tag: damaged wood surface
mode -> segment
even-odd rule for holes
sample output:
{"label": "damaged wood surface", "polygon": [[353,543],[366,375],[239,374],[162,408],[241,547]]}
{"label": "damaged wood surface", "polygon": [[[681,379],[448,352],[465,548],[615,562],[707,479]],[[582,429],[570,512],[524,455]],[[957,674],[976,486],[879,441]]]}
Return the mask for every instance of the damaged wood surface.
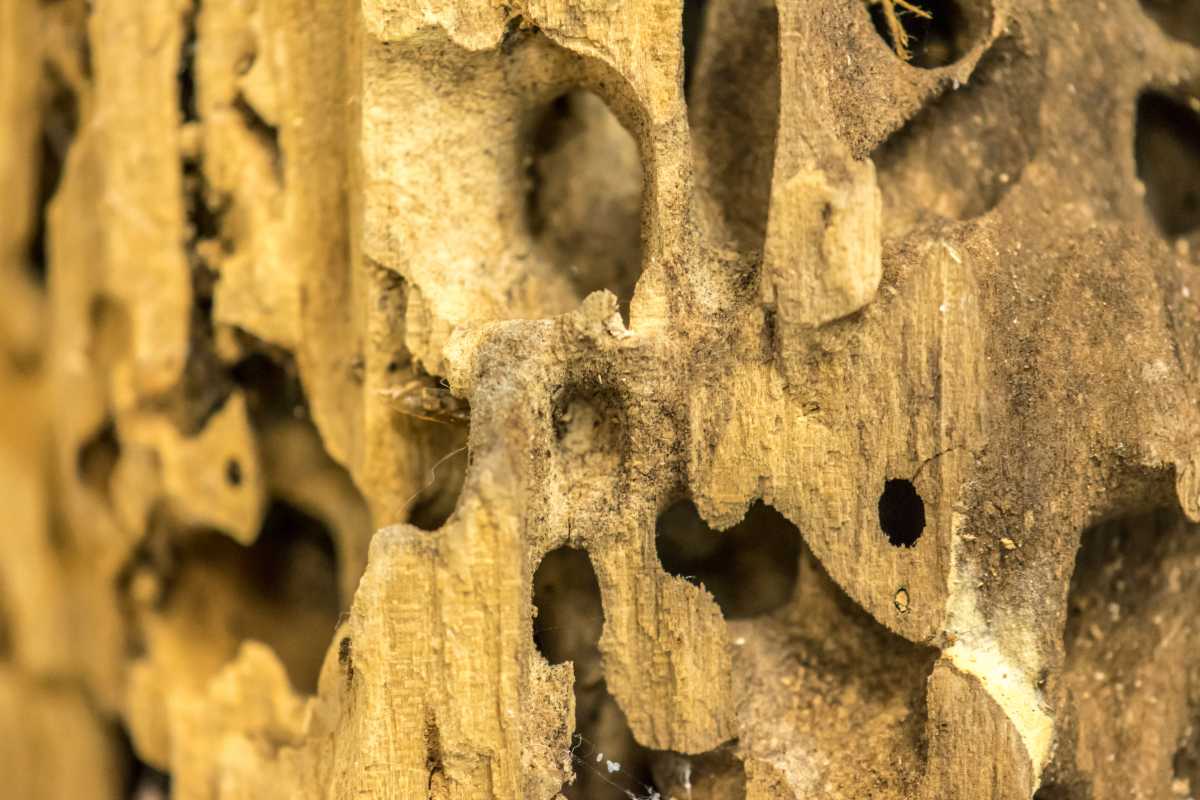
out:
{"label": "damaged wood surface", "polygon": [[0,0],[0,177],[9,194],[0,222],[0,668],[0,770],[13,797],[744,800],[870,798],[1086,800],[1191,797],[1200,786],[1200,109],[1200,7],[1192,0],[1115,0],[1086,12],[1061,0],[913,0],[927,17],[891,0],[522,0],[505,4],[464,0]]}

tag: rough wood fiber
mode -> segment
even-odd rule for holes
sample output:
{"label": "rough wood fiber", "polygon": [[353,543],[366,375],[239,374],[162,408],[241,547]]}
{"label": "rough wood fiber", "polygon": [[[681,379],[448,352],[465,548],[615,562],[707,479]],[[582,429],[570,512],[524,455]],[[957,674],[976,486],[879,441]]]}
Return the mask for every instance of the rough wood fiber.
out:
{"label": "rough wood fiber", "polygon": [[1113,0],[1085,10],[1060,0],[929,0],[930,23],[909,14],[911,63],[899,57],[878,0],[653,0],[0,0],[0,293],[0,763],[12,797],[310,798],[773,798],[1163,798],[1200,792],[1200,386],[1200,20],[1194,0]]}

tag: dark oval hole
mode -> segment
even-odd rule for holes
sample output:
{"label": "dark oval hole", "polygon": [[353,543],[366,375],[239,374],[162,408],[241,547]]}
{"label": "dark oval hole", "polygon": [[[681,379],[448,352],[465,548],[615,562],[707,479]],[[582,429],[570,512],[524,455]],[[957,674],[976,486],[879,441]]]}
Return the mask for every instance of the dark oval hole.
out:
{"label": "dark oval hole", "polygon": [[581,298],[600,289],[610,289],[617,297],[625,320],[641,268],[642,256],[641,232],[643,169],[638,143],[600,96],[580,88],[554,99],[534,116],[529,137],[525,217],[529,233],[550,259],[560,267]]}
{"label": "dark oval hole", "polygon": [[878,506],[880,526],[893,546],[913,547],[922,534],[926,521],[924,504],[922,499],[911,482],[905,479],[890,479],[885,482],[884,490],[880,497]]}
{"label": "dark oval hole", "polygon": [[1137,173],[1145,188],[1145,200],[1152,216],[1165,236],[1176,238],[1200,228],[1200,115],[1187,105],[1161,92],[1148,91],[1142,93],[1137,101],[1135,143],[1135,154]]}
{"label": "dark oval hole", "polygon": [[533,580],[533,602],[538,614],[534,619],[533,638],[539,652],[552,664],[559,664],[569,660],[575,662],[577,672],[599,667],[598,643],[604,620],[600,589],[596,574],[586,550],[563,546],[547,553],[535,572]]}
{"label": "dark oval hole", "polygon": [[894,52],[913,66],[930,69],[946,66],[959,60],[971,47],[976,30],[980,28],[975,19],[955,0],[913,0],[909,3],[903,3],[898,0],[876,0],[868,7],[876,30]]}
{"label": "dark oval hole", "polygon": [[230,458],[226,464],[226,477],[227,481],[230,485],[235,487],[240,486],[242,479],[242,473],[240,464],[236,458]]}

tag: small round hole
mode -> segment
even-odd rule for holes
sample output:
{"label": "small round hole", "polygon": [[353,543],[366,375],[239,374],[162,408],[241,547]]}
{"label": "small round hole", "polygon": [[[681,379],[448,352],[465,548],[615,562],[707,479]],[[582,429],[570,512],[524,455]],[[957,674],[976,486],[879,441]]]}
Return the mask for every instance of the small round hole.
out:
{"label": "small round hole", "polygon": [[242,472],[240,464],[236,459],[232,458],[227,461],[225,472],[227,482],[232,486],[240,486],[242,481]]}
{"label": "small round hole", "polygon": [[884,490],[880,497],[878,507],[880,526],[893,546],[913,547],[921,535],[926,523],[924,504],[922,499],[911,482],[904,479],[890,479],[885,482]]}
{"label": "small round hole", "polygon": [[869,5],[869,11],[876,30],[894,52],[914,66],[929,69],[946,66],[959,60],[970,48],[976,26],[957,0],[913,0],[909,3],[903,3],[898,0],[877,0]]}

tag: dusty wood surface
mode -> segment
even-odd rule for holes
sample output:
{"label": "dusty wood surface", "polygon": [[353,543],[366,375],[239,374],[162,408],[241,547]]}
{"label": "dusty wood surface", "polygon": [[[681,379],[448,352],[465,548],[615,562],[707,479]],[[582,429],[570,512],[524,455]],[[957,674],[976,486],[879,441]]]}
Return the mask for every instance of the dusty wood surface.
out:
{"label": "dusty wood surface", "polygon": [[929,21],[884,0],[360,0],[0,0],[0,297],[0,773],[10,797],[703,799],[924,798],[1083,800],[1189,797],[1200,789],[1200,11],[1197,1],[928,0]]}

